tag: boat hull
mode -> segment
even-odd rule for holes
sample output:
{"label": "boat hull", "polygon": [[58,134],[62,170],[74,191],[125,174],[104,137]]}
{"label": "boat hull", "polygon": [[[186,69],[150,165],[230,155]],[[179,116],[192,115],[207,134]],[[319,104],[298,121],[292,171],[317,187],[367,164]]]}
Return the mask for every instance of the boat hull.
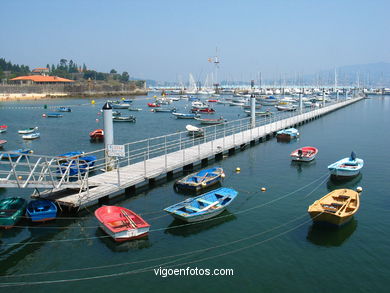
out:
{"label": "boat hull", "polygon": [[209,219],[218,215],[222,213],[226,208],[227,207],[222,207],[222,208],[215,210],[209,213],[199,215],[190,217],[184,217],[174,213],[170,213],[173,217],[183,221],[188,222],[188,223],[201,221]]}
{"label": "boat hull", "polygon": [[134,239],[138,239],[147,236],[149,231],[150,227],[146,227],[144,228],[127,230],[118,232],[114,232],[107,228],[104,224],[100,224],[101,229],[114,239],[117,242],[121,242],[130,240]]}
{"label": "boat hull", "polygon": [[309,212],[310,217],[312,218],[313,222],[331,225],[340,226],[344,225],[350,221],[353,217],[353,215],[352,215],[345,217],[339,217],[333,214],[324,213],[316,211],[314,212]]}

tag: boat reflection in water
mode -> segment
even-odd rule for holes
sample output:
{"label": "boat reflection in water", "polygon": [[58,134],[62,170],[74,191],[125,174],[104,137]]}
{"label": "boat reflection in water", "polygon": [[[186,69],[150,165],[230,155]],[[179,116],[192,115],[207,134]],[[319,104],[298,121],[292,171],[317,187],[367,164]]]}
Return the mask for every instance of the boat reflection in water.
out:
{"label": "boat reflection in water", "polygon": [[171,223],[164,232],[170,234],[178,236],[187,237],[213,228],[236,219],[236,216],[227,210],[226,210],[216,217],[203,221],[191,223],[186,223],[182,221],[175,219]]}
{"label": "boat reflection in water", "polygon": [[138,250],[148,248],[152,246],[149,240],[148,236],[142,237],[144,238],[130,240],[121,242],[115,242],[111,237],[107,237],[107,234],[99,228],[99,229],[96,230],[95,236],[100,238],[99,240],[107,246],[111,251],[116,252],[127,252],[131,250]]}
{"label": "boat reflection in water", "polygon": [[330,191],[341,188],[351,189],[355,190],[358,184],[362,179],[363,176],[362,173],[351,179],[345,180],[336,180],[330,176],[329,179],[327,182],[327,189]]}
{"label": "boat reflection in water", "polygon": [[309,228],[307,236],[307,240],[316,245],[329,247],[332,246],[341,246],[353,233],[357,227],[357,221],[353,217],[348,223],[340,227],[329,225],[325,225],[321,223],[313,223]]}
{"label": "boat reflection in water", "polygon": [[316,161],[314,159],[313,161],[305,162],[293,161],[292,160],[290,165],[292,169],[293,168],[297,169],[298,173],[300,173],[304,170],[302,169],[306,169],[316,165]]}

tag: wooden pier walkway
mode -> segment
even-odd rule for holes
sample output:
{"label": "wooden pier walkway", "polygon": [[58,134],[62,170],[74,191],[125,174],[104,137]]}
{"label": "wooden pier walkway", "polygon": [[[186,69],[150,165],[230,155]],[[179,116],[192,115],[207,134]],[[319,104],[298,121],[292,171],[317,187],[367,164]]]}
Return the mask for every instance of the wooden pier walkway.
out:
{"label": "wooden pier walkway", "polygon": [[226,134],[224,128],[216,128],[212,134],[215,138],[205,142],[197,142],[193,141],[192,145],[184,147],[172,152],[171,148],[165,146],[162,150],[162,154],[148,159],[149,154],[144,153],[145,160],[129,164],[114,170],[88,177],[83,182],[84,188],[80,189],[71,189],[66,186],[41,193],[39,196],[48,199],[55,200],[59,205],[77,208],[92,205],[97,203],[99,199],[108,197],[115,194],[122,193],[126,190],[133,190],[136,186],[178,170],[201,162],[230,152],[247,144],[254,144],[274,135],[279,130],[290,127],[297,126],[317,118],[323,115],[341,108],[361,100],[364,97],[359,97],[346,100],[303,113],[298,112],[292,114],[293,116],[274,121],[271,117],[267,123],[250,129],[250,120],[248,119],[246,123],[241,123],[238,133]]}

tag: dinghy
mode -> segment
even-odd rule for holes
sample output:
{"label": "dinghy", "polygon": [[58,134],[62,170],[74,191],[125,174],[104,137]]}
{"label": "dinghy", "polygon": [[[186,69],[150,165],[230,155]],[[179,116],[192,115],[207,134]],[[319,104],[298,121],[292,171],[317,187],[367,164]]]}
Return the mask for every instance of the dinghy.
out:
{"label": "dinghy", "polygon": [[178,119],[193,119],[197,117],[201,117],[200,116],[199,114],[188,113],[190,114],[182,113],[172,113],[172,115],[173,115]]}
{"label": "dinghy", "polygon": [[89,133],[90,139],[93,140],[103,140],[104,138],[104,130],[102,129],[97,129]]}
{"label": "dinghy", "polygon": [[364,161],[361,159],[357,158],[355,153],[353,152],[352,152],[349,158],[345,158],[338,161],[328,166],[331,176],[337,179],[349,178],[357,176],[364,165]]}
{"label": "dinghy", "polygon": [[7,142],[7,140],[0,140],[0,148],[2,148]]}
{"label": "dinghy", "polygon": [[287,128],[289,129],[284,129],[277,132],[276,136],[278,140],[287,140],[287,141],[298,137],[299,135],[299,133],[297,129],[293,128]]}
{"label": "dinghy", "polygon": [[197,118],[196,116],[195,120],[200,121],[201,125],[202,124],[212,125],[226,123],[224,122],[228,121],[223,118],[222,117],[218,119],[213,119],[201,118]]}
{"label": "dinghy", "polygon": [[136,122],[136,117],[131,115],[129,116],[119,116],[113,117],[113,121],[116,122]]}
{"label": "dinghy", "polygon": [[71,108],[69,107],[60,107],[56,110],[59,112],[71,112]]}
{"label": "dinghy", "polygon": [[0,133],[3,133],[7,131],[8,127],[7,125],[0,125]]}
{"label": "dinghy", "polygon": [[32,133],[30,134],[26,134],[22,136],[23,139],[28,140],[32,140],[36,139],[40,137],[40,133]]}
{"label": "dinghy", "polygon": [[27,206],[26,213],[26,215],[30,218],[32,222],[44,222],[56,219],[57,215],[57,207],[52,201],[41,199],[37,199],[39,200],[34,200],[29,202]]}
{"label": "dinghy", "polygon": [[318,149],[314,147],[306,146],[308,147],[303,147],[296,150],[291,153],[290,155],[293,161],[309,162],[310,161],[314,160],[318,152]]}
{"label": "dinghy", "polygon": [[109,235],[115,240],[119,242],[143,237],[147,235],[150,229],[150,225],[136,213],[128,209],[122,207],[114,206],[102,206],[95,211],[95,215],[100,223],[100,227]]}
{"label": "dinghy", "polygon": [[26,200],[22,198],[18,197],[14,197],[10,198],[0,199],[0,227],[7,228],[12,228],[21,218],[24,214],[24,211],[26,207]]}
{"label": "dinghy", "polygon": [[204,169],[198,172],[193,173],[177,181],[174,186],[179,190],[183,190],[198,191],[204,188],[206,188],[220,182],[225,176],[223,169],[220,167],[215,167],[213,168]]}
{"label": "dinghy", "polygon": [[195,222],[205,220],[216,216],[223,212],[233,201],[237,197],[238,192],[233,189],[227,188],[220,188],[193,198],[189,198],[186,200],[163,209],[174,217],[183,221],[188,222]]}
{"label": "dinghy", "polygon": [[192,125],[186,125],[186,130],[188,131],[188,135],[192,137],[200,137],[204,135],[204,133],[203,129]]}
{"label": "dinghy", "polygon": [[346,223],[351,220],[354,214],[358,211],[360,203],[359,197],[359,193],[353,190],[349,189],[338,189],[329,193],[309,206],[308,211],[314,223],[315,222],[320,222],[340,226]]}
{"label": "dinghy", "polygon": [[7,153],[0,153],[0,159],[9,159],[7,158],[16,159],[18,158],[23,154],[33,153],[31,149],[17,149],[19,150],[15,150],[7,151]]}
{"label": "dinghy", "polygon": [[29,134],[34,132],[39,129],[38,128],[38,127],[32,127],[34,128],[30,128],[19,130],[18,131],[19,134]]}

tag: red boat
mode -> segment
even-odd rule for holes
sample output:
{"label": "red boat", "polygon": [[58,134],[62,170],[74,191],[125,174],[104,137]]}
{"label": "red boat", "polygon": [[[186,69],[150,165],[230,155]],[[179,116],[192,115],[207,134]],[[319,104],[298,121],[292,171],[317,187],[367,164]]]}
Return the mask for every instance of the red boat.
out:
{"label": "red boat", "polygon": [[7,131],[8,126],[6,125],[0,125],[0,133]]}
{"label": "red boat", "polygon": [[209,99],[208,102],[215,102],[213,103],[220,101],[216,99]]}
{"label": "red boat", "polygon": [[147,103],[148,107],[160,107],[161,105],[157,103],[148,103],[148,105]]}
{"label": "red boat", "polygon": [[102,206],[95,211],[95,215],[99,222],[102,229],[116,241],[119,242],[143,237],[147,235],[149,231],[150,225],[138,215],[132,211],[128,209],[122,207],[114,206]]}
{"label": "red boat", "polygon": [[314,159],[318,152],[318,149],[314,147],[306,146],[308,147],[303,147],[296,150],[291,153],[290,155],[293,161],[301,161],[306,162],[311,161]]}
{"label": "red boat", "polygon": [[90,138],[93,140],[100,140],[104,139],[104,130],[102,129],[97,129],[89,133]]}
{"label": "red boat", "polygon": [[215,110],[211,108],[193,108],[190,110],[194,113],[199,113],[197,112],[206,113],[215,113]]}
{"label": "red boat", "polygon": [[0,148],[2,148],[4,144],[8,143],[7,142],[7,140],[0,140]]}

